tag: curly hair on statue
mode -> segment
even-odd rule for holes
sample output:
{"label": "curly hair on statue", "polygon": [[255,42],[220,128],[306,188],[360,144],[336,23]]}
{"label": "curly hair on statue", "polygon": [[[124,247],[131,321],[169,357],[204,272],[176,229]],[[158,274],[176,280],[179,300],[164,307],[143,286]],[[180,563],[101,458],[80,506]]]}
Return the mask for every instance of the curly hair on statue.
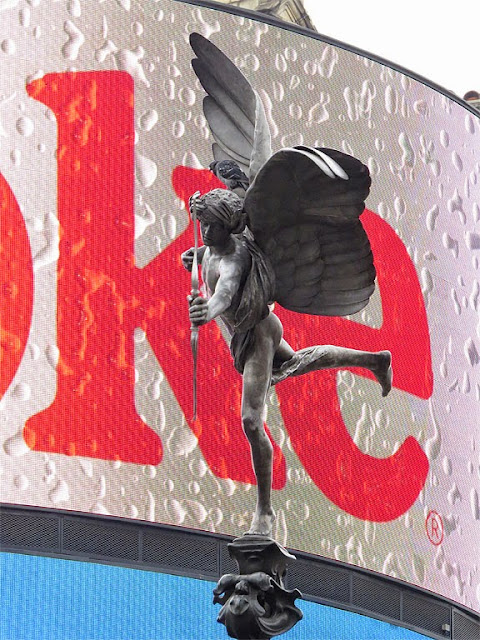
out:
{"label": "curly hair on statue", "polygon": [[236,195],[233,191],[217,188],[196,199],[197,214],[199,219],[208,220],[217,220],[221,222],[231,234],[240,234],[245,228],[247,219],[243,206],[243,199]]}

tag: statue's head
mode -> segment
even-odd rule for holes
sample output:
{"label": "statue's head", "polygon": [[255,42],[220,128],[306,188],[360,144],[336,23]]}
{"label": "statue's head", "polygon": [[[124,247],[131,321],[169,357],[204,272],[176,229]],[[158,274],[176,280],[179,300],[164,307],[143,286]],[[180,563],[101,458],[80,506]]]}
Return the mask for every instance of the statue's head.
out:
{"label": "statue's head", "polygon": [[246,223],[246,215],[243,209],[243,200],[236,194],[233,191],[217,188],[196,199],[196,208],[197,216],[200,222],[214,222],[222,224],[229,234],[236,234],[240,233],[244,230]]}

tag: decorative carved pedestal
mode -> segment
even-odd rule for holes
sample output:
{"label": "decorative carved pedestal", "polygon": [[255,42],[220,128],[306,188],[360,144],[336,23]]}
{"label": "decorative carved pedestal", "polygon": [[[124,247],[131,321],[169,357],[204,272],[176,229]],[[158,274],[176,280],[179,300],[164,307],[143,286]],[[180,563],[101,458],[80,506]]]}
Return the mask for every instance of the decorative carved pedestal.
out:
{"label": "decorative carved pedestal", "polygon": [[228,547],[230,555],[238,565],[239,574],[226,574],[219,581],[214,591],[214,602],[223,605],[219,613],[218,621],[225,625],[230,636],[239,640],[266,640],[290,630],[304,615],[295,605],[294,600],[302,595],[298,589],[289,591],[284,588],[283,581],[288,565],[295,560],[294,556],[272,539],[268,537],[247,534],[234,540]]}

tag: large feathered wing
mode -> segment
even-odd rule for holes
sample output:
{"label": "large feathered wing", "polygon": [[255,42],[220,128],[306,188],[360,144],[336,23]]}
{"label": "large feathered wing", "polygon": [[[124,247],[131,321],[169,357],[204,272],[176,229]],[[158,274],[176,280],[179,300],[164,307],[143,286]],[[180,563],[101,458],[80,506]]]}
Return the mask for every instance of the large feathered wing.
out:
{"label": "large feathered wing", "polygon": [[375,270],[369,240],[359,218],[364,209],[371,182],[368,168],[356,158],[332,149],[315,149],[307,147],[285,148],[274,154],[260,170],[245,197],[245,209],[248,215],[250,228],[257,243],[271,261],[276,277],[275,299],[287,309],[310,314],[333,316],[344,316],[360,311],[367,303],[374,290]]}
{"label": "large feathered wing", "polygon": [[237,67],[212,43],[198,33],[191,33],[190,44],[196,56],[192,61],[192,67],[207,94],[203,102],[203,110],[213,137],[215,141],[212,148],[215,161],[235,160],[251,181],[271,155],[271,136],[263,105],[258,95]]}

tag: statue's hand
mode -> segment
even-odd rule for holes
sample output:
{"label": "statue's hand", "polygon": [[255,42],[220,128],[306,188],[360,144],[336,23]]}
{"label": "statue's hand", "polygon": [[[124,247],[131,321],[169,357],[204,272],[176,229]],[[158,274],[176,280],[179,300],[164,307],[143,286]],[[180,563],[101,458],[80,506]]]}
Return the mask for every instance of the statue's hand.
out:
{"label": "statue's hand", "polygon": [[188,296],[189,308],[189,314],[190,320],[193,326],[200,326],[206,324],[208,321],[208,300],[200,296]]}
{"label": "statue's hand", "polygon": [[182,263],[185,269],[190,272],[192,271],[193,260],[194,256],[194,249],[193,247],[181,254],[181,257]]}
{"label": "statue's hand", "polygon": [[192,212],[196,198],[201,194],[198,192],[189,197],[188,206],[190,212]]}

